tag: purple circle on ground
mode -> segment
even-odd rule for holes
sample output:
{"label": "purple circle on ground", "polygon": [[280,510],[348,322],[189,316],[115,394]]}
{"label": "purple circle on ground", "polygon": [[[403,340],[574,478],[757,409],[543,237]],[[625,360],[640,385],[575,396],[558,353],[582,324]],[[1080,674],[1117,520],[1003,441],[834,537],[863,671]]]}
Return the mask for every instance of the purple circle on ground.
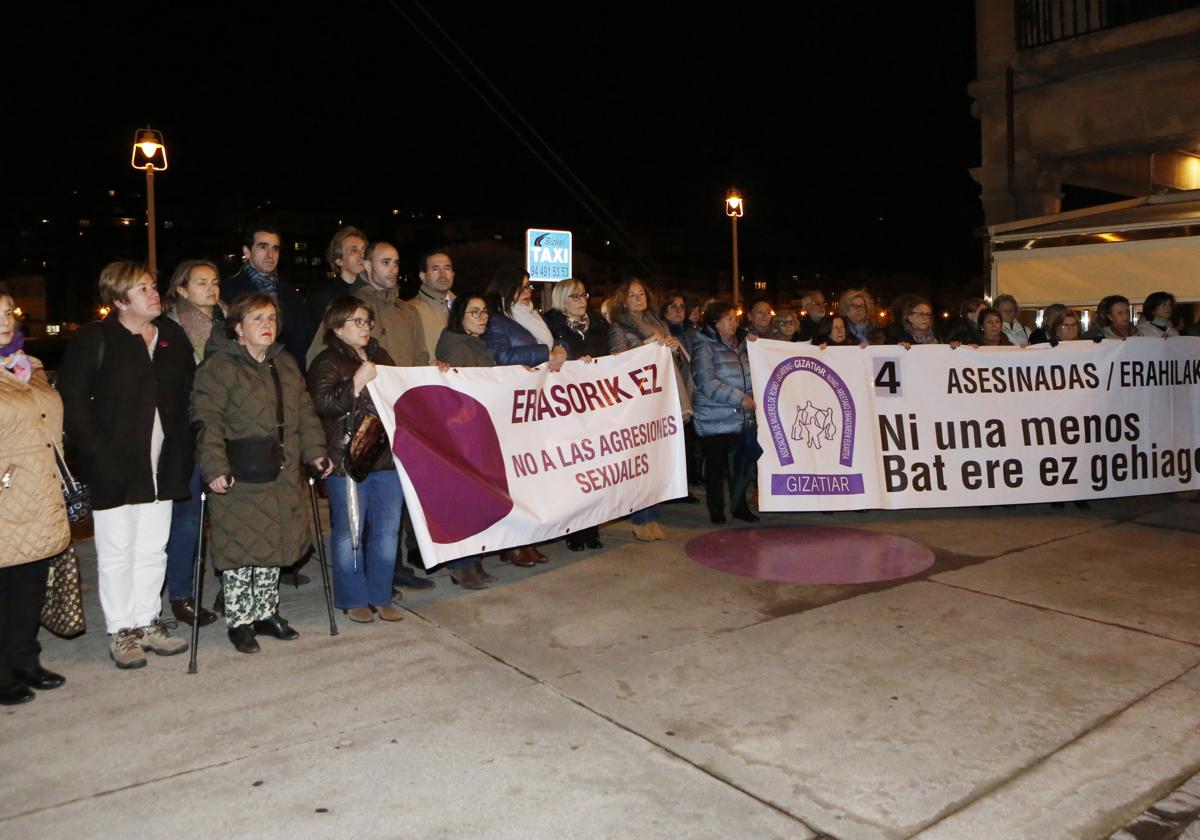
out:
{"label": "purple circle on ground", "polygon": [[810,526],[782,526],[726,529],[706,533],[689,541],[684,550],[693,561],[715,570],[771,581],[807,584],[852,584],[893,580],[918,574],[931,566],[936,558],[929,548],[915,541],[893,535],[855,528]]}

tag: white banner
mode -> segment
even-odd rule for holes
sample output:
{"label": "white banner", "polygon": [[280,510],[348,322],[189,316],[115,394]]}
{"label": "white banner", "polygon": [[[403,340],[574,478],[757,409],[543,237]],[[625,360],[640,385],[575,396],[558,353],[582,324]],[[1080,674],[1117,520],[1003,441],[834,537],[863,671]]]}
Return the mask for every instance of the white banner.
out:
{"label": "white banner", "polygon": [[430,567],[461,557],[539,542],[631,514],[638,509],[687,494],[680,406],[670,352],[658,344],[590,362],[567,362],[557,374],[543,367],[531,372],[520,366],[454,369],[442,374],[434,367],[381,367],[368,388],[388,433],[425,565]]}
{"label": "white banner", "polygon": [[768,511],[840,510],[961,506],[1060,501],[1173,492],[1200,487],[1200,338],[1136,338],[1125,341],[1079,341],[1019,348],[951,349],[945,345],[923,346],[830,347],[762,340],[750,344],[749,351],[762,455],[758,468],[760,509]]}

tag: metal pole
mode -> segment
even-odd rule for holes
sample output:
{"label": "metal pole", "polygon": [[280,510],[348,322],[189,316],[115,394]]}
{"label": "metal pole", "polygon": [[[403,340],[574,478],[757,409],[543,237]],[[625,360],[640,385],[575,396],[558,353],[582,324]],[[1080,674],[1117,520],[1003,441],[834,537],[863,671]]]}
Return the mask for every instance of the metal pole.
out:
{"label": "metal pole", "polygon": [[192,596],[193,600],[193,618],[191,634],[191,651],[188,669],[189,674],[197,674],[198,666],[199,615],[202,596],[202,579],[204,540],[204,521],[206,502],[206,492],[202,491],[200,496],[199,527],[196,552],[193,570]]}
{"label": "metal pole", "polygon": [[148,258],[151,275],[156,274],[157,263],[156,246],[156,225],[154,191],[154,168],[151,164],[146,167],[147,195],[148,239]]}
{"label": "metal pole", "polygon": [[733,290],[733,304],[736,309],[741,309],[740,280],[738,250],[737,215],[731,216],[732,226]]}

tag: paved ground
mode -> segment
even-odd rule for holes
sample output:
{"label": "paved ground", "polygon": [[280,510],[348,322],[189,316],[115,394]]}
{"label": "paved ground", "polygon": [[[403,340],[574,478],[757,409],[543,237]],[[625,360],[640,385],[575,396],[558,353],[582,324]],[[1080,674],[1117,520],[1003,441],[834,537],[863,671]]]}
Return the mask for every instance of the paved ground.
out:
{"label": "paved ground", "polygon": [[67,686],[0,715],[0,837],[693,838],[836,838],[842,840],[1143,837],[1151,821],[1171,822],[1157,837],[1193,836],[1200,753],[1200,509],[1193,494],[1098,502],[1088,511],[1041,506],[888,513],[764,516],[763,524],[847,525],[907,536],[934,549],[936,564],[918,577],[884,584],[809,586],[758,581],[704,568],[686,558],[682,545],[710,528],[702,506],[666,506],[667,543],[637,544],[625,522],[602,529],[606,549],[579,555],[553,544],[550,565],[524,571],[488,562],[503,581],[486,592],[464,593],[439,574],[437,589],[403,600],[410,613],[401,624],[354,625],[339,616],[340,634],[330,639],[318,580],[283,595],[282,609],[304,635],[293,644],[265,640],[259,656],[237,655],[218,624],[202,631],[200,675],[186,675],[186,656],[153,659],[141,672],[118,672],[106,658],[89,543],[81,543],[92,630],[80,640],[47,640],[44,663],[68,676]]}

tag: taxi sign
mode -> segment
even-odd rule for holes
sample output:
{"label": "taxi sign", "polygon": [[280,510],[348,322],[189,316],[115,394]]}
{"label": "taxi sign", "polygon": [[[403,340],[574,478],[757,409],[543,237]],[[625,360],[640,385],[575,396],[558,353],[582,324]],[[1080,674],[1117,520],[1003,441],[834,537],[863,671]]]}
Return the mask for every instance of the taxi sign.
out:
{"label": "taxi sign", "polygon": [[572,259],[573,239],[571,231],[538,229],[528,229],[526,233],[526,269],[532,281],[555,282],[572,277]]}

